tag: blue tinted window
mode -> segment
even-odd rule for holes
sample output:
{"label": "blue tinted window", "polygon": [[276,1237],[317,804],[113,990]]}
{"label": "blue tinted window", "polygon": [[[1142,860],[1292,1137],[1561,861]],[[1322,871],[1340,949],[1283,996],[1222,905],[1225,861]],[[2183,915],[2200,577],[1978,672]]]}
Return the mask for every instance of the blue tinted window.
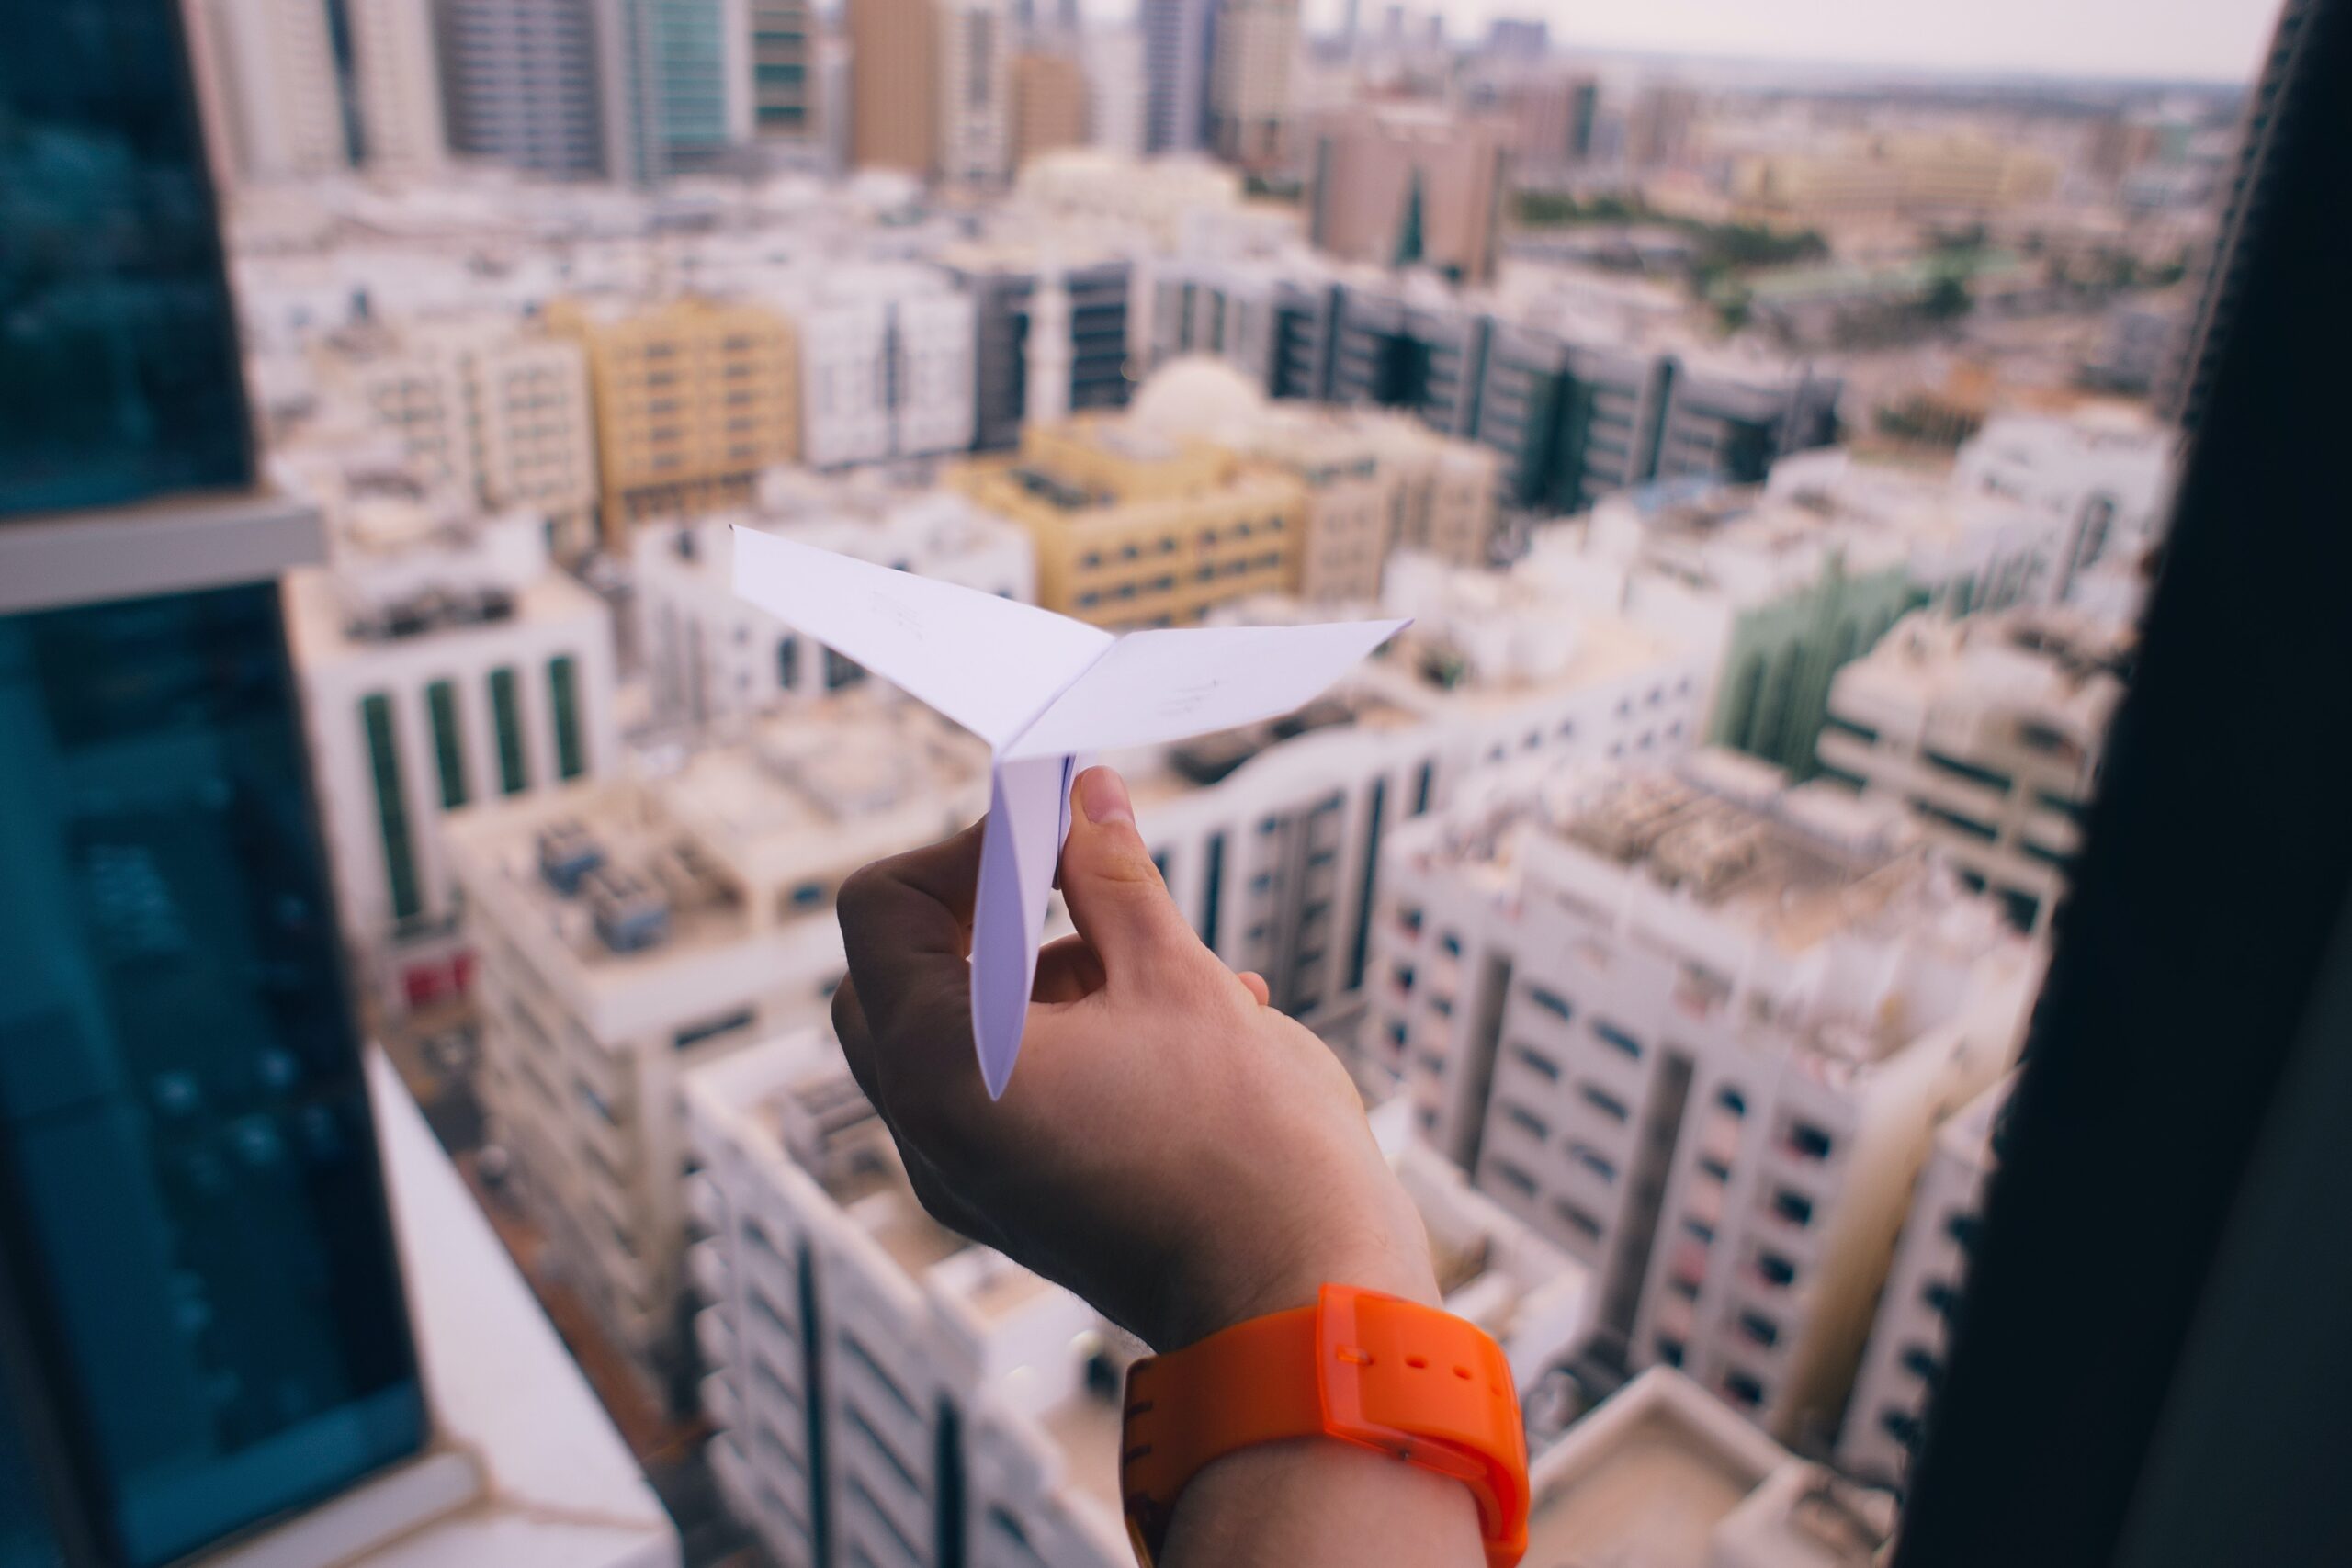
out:
{"label": "blue tinted window", "polygon": [[0,951],[8,954],[0,999],[0,1176],[17,1195],[0,1226],[30,1258],[32,1333],[89,1449],[104,1532],[130,1564],[161,1563],[269,1515],[323,1496],[422,1443],[424,1418],[283,654],[274,584],[0,618]]}

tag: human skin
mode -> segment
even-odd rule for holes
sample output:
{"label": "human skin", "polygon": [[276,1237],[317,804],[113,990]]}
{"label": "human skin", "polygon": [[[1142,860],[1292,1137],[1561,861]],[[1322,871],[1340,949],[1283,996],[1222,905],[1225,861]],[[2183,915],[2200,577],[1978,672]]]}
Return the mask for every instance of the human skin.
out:
{"label": "human skin", "polygon": [[[1313,1303],[1323,1282],[1355,1284],[1437,1305],[1439,1298],[1422,1222],[1373,1140],[1357,1091],[1329,1049],[1301,1025],[1269,1007],[1263,980],[1228,971],[1196,938],[1170,900],[1138,832],[1124,783],[1102,767],[1079,776],[1058,884],[1077,932],[1043,950],[1018,1067],[1001,1100],[989,1102],[972,1050],[968,1002],[971,917],[981,829],[867,866],[843,885],[839,904],[850,972],[833,998],[834,1023],[852,1069],[895,1138],[917,1195],[935,1217],[1070,1289],[1156,1349],[1172,1350],[1255,1315]],[[1306,1439],[1243,1449],[1204,1468],[1180,1497],[1160,1557],[1162,1568],[1226,1564],[1469,1564],[1483,1562],[1474,1502],[1461,1484],[1331,1440]]]}

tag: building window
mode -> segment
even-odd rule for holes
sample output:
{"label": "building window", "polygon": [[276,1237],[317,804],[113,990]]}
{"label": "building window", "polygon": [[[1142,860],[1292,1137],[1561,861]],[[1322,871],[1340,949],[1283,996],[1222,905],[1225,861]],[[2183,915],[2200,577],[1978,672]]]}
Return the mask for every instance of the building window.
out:
{"label": "building window", "polygon": [[1225,834],[1219,832],[1211,836],[1206,852],[1200,930],[1203,944],[1214,951],[1217,945],[1220,911],[1219,907],[1225,848]]}
{"label": "building window", "polygon": [[511,795],[528,789],[529,784],[515,674],[512,668],[502,667],[492,671],[489,683],[499,758],[502,793]]}
{"label": "building window", "polygon": [[1779,1331],[1777,1324],[1762,1314],[1752,1311],[1740,1313],[1738,1325],[1743,1334],[1755,1344],[1770,1348],[1777,1343]]}
{"label": "building window", "polygon": [[584,753],[577,705],[576,661],[568,654],[553,658],[548,666],[559,774],[563,780],[577,778],[584,770]]}
{"label": "building window", "polygon": [[1613,1183],[1617,1175],[1617,1168],[1611,1160],[1589,1145],[1578,1144],[1570,1145],[1569,1152],[1572,1159],[1606,1183]]}
{"label": "building window", "polygon": [[1561,1076],[1561,1067],[1555,1060],[1524,1043],[1515,1043],[1512,1048],[1513,1055],[1521,1064],[1548,1082],[1557,1082]]}
{"label": "building window", "polygon": [[1760,1382],[1753,1375],[1735,1369],[1725,1374],[1724,1384],[1724,1393],[1735,1403],[1752,1408],[1758,1406],[1763,1403],[1764,1391]]}
{"label": "building window", "polygon": [[1791,1123],[1788,1134],[1788,1145],[1792,1151],[1801,1156],[1817,1161],[1826,1159],[1832,1151],[1833,1142],[1829,1134],[1821,1129],[1804,1122],[1797,1121]]}
{"label": "building window", "polygon": [[1498,1180],[1523,1198],[1532,1198],[1537,1190],[1537,1184],[1533,1177],[1523,1169],[1505,1160],[1490,1159],[1487,1165]]}
{"label": "building window", "polygon": [[863,681],[867,673],[863,666],[828,648],[825,654],[825,686],[827,691],[838,691]]}
{"label": "building window", "polygon": [[1931,1279],[1923,1285],[1920,1294],[1921,1301],[1933,1311],[1949,1317],[1957,1305],[1958,1295],[1953,1286],[1946,1280]]}
{"label": "building window", "polygon": [[1558,1199],[1552,1206],[1555,1213],[1571,1228],[1588,1240],[1598,1240],[1603,1229],[1599,1219],[1582,1207],[1566,1199]]}
{"label": "building window", "polygon": [[1744,1117],[1747,1111],[1747,1103],[1744,1096],[1736,1088],[1725,1087],[1717,1092],[1716,1102],[1720,1108],[1735,1117]]}
{"label": "building window", "polygon": [[1380,849],[1383,834],[1386,780],[1383,778],[1374,780],[1366,808],[1362,870],[1350,950],[1346,989],[1352,991],[1361,987],[1368,956],[1370,934],[1375,905]]}
{"label": "building window", "polygon": [[389,696],[377,693],[362,699],[361,716],[378,808],[379,831],[385,858],[390,901],[393,919],[402,922],[414,917],[421,909],[421,897],[413,856],[413,844],[403,796]]}
{"label": "building window", "polygon": [[754,1010],[747,1008],[703,1022],[684,1027],[673,1034],[673,1049],[683,1051],[709,1039],[738,1031],[751,1029],[755,1020]]}
{"label": "building window", "polygon": [[1505,1101],[1502,1107],[1506,1119],[1539,1142],[1548,1141],[1549,1132],[1548,1124],[1535,1113],[1514,1102]]}
{"label": "building window", "polygon": [[1565,1021],[1573,1018],[1573,1009],[1568,1001],[1555,992],[1542,987],[1531,986],[1527,991],[1531,1000],[1540,1008]]}
{"label": "building window", "polygon": [[797,638],[787,636],[777,642],[775,653],[778,688],[790,691],[796,686],[797,668]]}
{"label": "building window", "polygon": [[1682,1341],[1670,1337],[1661,1337],[1657,1341],[1657,1355],[1661,1362],[1670,1367],[1680,1368],[1684,1363],[1685,1348]]}
{"label": "building window", "polygon": [[1939,1359],[1923,1346],[1915,1343],[1906,1345],[1901,1352],[1899,1359],[1905,1370],[1923,1381],[1932,1383],[1939,1375],[1941,1369]]}
{"label": "building window", "polygon": [[1777,1253],[1764,1251],[1757,1254],[1757,1272],[1768,1284],[1785,1289],[1794,1281],[1796,1270],[1792,1263]]}
{"label": "building window", "polygon": [[1783,1189],[1776,1191],[1772,1203],[1774,1213],[1793,1225],[1804,1226],[1809,1224],[1813,1216],[1814,1207],[1811,1200],[1801,1194]]}
{"label": "building window", "polygon": [[1413,814],[1417,817],[1425,814],[1430,808],[1433,786],[1434,761],[1424,761],[1419,769]]}
{"label": "building window", "polygon": [[433,731],[441,802],[444,810],[462,807],[469,798],[465,773],[462,736],[455,686],[451,681],[444,680],[432,682],[426,689],[427,706]]}
{"label": "building window", "polygon": [[1578,1085],[1578,1093],[1584,1101],[1612,1121],[1623,1122],[1629,1120],[1630,1113],[1628,1106],[1614,1095],[1589,1082]]}
{"label": "building window", "polygon": [[1919,1421],[1914,1415],[1897,1408],[1890,1407],[1883,1412],[1879,1421],[1882,1428],[1888,1436],[1906,1449],[1916,1448],[1921,1428]]}
{"label": "building window", "polygon": [[1638,1060],[1642,1053],[1640,1044],[1624,1032],[1605,1020],[1595,1019],[1590,1024],[1591,1031],[1598,1039],[1633,1059]]}
{"label": "building window", "polygon": [[1923,749],[1921,754],[1924,761],[1941,772],[2006,795],[2012,788],[2013,781],[2010,775],[1931,749]]}
{"label": "building window", "polygon": [[1973,1251],[1980,1226],[1978,1216],[1968,1212],[1957,1212],[1951,1215],[1945,1225],[1946,1232],[1952,1241],[1964,1250]]}

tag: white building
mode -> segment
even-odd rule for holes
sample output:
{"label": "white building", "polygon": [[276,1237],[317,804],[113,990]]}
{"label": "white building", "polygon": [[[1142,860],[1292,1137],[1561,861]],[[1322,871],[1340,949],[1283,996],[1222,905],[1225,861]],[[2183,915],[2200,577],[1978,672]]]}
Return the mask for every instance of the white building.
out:
{"label": "white building", "polygon": [[939,0],[937,10],[938,169],[946,183],[983,186],[999,186],[1011,172],[1012,142],[1012,61],[1013,25],[1007,0]]}
{"label": "white building", "polygon": [[2022,505],[2050,522],[2065,541],[2052,596],[2064,601],[2077,597],[2077,580],[2105,560],[2136,555],[2161,538],[2172,501],[2175,433],[2135,408],[2091,408],[2069,416],[2009,413],[1993,418],[1961,449],[1951,479],[1956,493],[1993,498]]}
{"label": "white building", "polygon": [[1175,247],[1195,213],[1228,210],[1241,204],[1241,180],[1236,172],[1199,157],[1158,157],[1144,161],[1101,148],[1058,150],[1032,158],[1021,170],[1013,197],[1018,209],[1062,221],[1129,230],[1158,250]]}
{"label": "white building", "polygon": [[1363,1050],[1406,1075],[1423,1131],[1486,1190],[1600,1271],[1598,1334],[1621,1343],[1630,1366],[1678,1365],[1783,1440],[1820,1438],[1842,1406],[1915,1176],[1939,1121],[1996,1079],[2014,1057],[2040,954],[1932,863],[1899,809],[1869,807],[1833,784],[1790,787],[1775,768],[1712,750],[1668,771],[1521,769],[1487,779],[1446,813],[1393,835],[1385,858]]}
{"label": "white building", "polygon": [[217,70],[217,78],[205,85],[205,96],[224,108],[236,171],[249,181],[317,175],[345,168],[351,163],[326,9],[320,0],[196,0],[195,21],[207,30],[209,48],[200,52]]}
{"label": "white building", "polygon": [[1292,112],[1292,78],[1297,64],[1300,20],[1298,0],[1221,0],[1214,28],[1210,88],[1211,141],[1220,155],[1250,166],[1265,166],[1278,161],[1283,151],[1284,133]]}
{"label": "white building", "polygon": [[[914,1200],[885,1129],[857,1090],[828,1031],[811,1029],[695,1070],[683,1090],[695,1154],[695,1214],[707,1237],[694,1246],[690,1270],[706,1305],[695,1325],[707,1361],[704,1410],[721,1429],[712,1453],[723,1491],[782,1562],[814,1562],[813,1520],[828,1518],[834,1562],[970,1562],[984,1568],[1121,1568],[1134,1561],[1117,1504],[1120,1401],[1125,1368],[1142,1349],[1067,1292],[938,1227]],[[1586,1271],[1481,1195],[1430,1150],[1392,1136],[1392,1160],[1427,1224],[1446,1305],[1495,1335],[1523,1383],[1575,1348],[1589,1311]]]}
{"label": "white building", "polygon": [[778,302],[796,327],[800,378],[801,461],[818,468],[969,450],[975,436],[975,316],[972,301],[944,275],[920,264],[880,264],[826,267]]}
{"label": "white building", "polygon": [[438,821],[443,812],[476,802],[547,791],[617,765],[613,630],[603,601],[548,563],[538,517],[524,512],[489,519],[440,510],[400,479],[322,466],[296,482],[320,504],[329,522],[329,564],[289,570],[282,585],[290,656],[300,689],[343,931],[362,976],[394,1011],[453,1001],[466,991],[470,966]]}
{"label": "white building", "polygon": [[1839,1465],[1849,1473],[1875,1483],[1900,1485],[1917,1444],[1935,1384],[1941,1376],[1952,1310],[1961,1294],[1979,1224],[1986,1185],[1996,1166],[1993,1134],[2015,1082],[2013,1074],[1985,1091],[1942,1127],[1917,1184],[1849,1404],[1837,1450]]}
{"label": "white building", "polygon": [[2124,690],[2133,637],[2109,624],[2060,609],[2028,609],[1954,622],[1920,613],[1900,622],[1869,655],[1844,667],[1834,681],[1819,749],[1823,776],[1905,805],[1971,887],[1996,892],[2022,930],[2044,931],[2067,886],[2067,868],[2081,846],[2080,822],[2097,784],[2107,730]]}
{"label": "white building", "polygon": [[853,694],[752,728],[745,739],[609,782],[474,809],[450,819],[445,833],[478,950],[482,1099],[526,1199],[568,1280],[656,1389],[675,1397],[684,1148],[677,1099],[682,1074],[772,1032],[822,1019],[843,966],[832,901],[841,880],[871,860],[945,836],[985,806],[986,748],[911,704]]}
{"label": "white building", "polygon": [[1080,39],[1081,64],[1087,86],[1087,125],[1089,144],[1096,149],[1125,159],[1140,159],[1144,154],[1146,100],[1142,34],[1133,28],[1091,27]]}
{"label": "white building", "polygon": [[447,163],[433,7],[412,0],[342,0],[350,32],[356,110],[361,132],[361,161],[371,170],[411,176],[432,176]]}
{"label": "white building", "polygon": [[1025,603],[1035,599],[1035,551],[1026,530],[980,512],[949,492],[898,486],[876,475],[827,478],[778,468],[762,476],[757,513],[640,527],[633,538],[636,609],[655,712],[665,718],[703,722],[815,699],[865,679],[862,668],[800,634],[734,594],[731,526],[753,526],[800,542]]}
{"label": "white building", "polygon": [[1667,1368],[1645,1372],[1590,1412],[1530,1465],[1531,1511],[1526,1568],[1573,1568],[1585,1564],[1638,1564],[1640,1568],[1874,1568],[1892,1531],[1890,1499],[1860,1494],[1818,1466],[1805,1463],[1724,1410],[1692,1382]]}

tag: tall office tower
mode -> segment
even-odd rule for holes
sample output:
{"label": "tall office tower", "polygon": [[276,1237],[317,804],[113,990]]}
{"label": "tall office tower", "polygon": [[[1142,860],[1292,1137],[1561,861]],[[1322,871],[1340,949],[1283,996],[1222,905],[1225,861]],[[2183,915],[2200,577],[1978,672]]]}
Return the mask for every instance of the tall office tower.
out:
{"label": "tall office tower", "polygon": [[2021,930],[2045,931],[2067,888],[2066,870],[2081,844],[2080,826],[2098,778],[2108,728],[2124,689],[2136,637],[2131,629],[2054,609],[2036,608],[1953,621],[1920,612],[1899,623],[1871,652],[1840,669],[1832,684],[1819,747],[1822,775],[1910,807],[1927,833],[1971,886],[1996,894]]}
{"label": "tall office tower", "polygon": [[1667,1368],[1653,1368],[1605,1400],[1535,1454],[1530,1469],[1529,1564],[1638,1563],[1647,1568],[1870,1568],[1883,1562],[1894,1526],[1894,1499],[1856,1486],[1820,1465],[1804,1461],[1730,1414],[1690,1380]]}
{"label": "tall office tower", "polygon": [[1144,35],[1132,27],[1095,28],[1083,35],[1081,59],[1086,80],[1088,144],[1129,158],[1140,159],[1146,152],[1147,100]]}
{"label": "tall office tower", "polygon": [[658,185],[674,175],[705,171],[717,165],[740,130],[741,94],[732,64],[746,42],[727,27],[735,8],[729,0],[597,0],[597,39],[606,169],[611,177],[642,185]]}
{"label": "tall office tower", "polygon": [[2247,260],[2245,236],[2258,224],[2270,196],[2270,184],[2285,162],[2277,146],[2292,130],[2298,93],[2316,92],[2314,72],[2296,68],[2319,7],[2315,0],[2283,0],[2261,73],[2249,98],[2241,131],[2236,166],[2201,283],[2195,315],[2177,366],[2155,396],[2158,410],[2189,432],[2197,429],[2211,386],[2220,348],[2235,309]]}
{"label": "tall office tower", "polygon": [[1139,0],[1138,25],[1143,39],[1146,105],[1144,151],[1148,153],[1193,152],[1207,145],[1209,100],[1217,0]]}
{"label": "tall office tower", "polygon": [[369,426],[393,435],[422,479],[457,500],[499,513],[526,508],[545,519],[550,541],[567,556],[588,548],[596,495],[594,423],[585,355],[577,341],[493,319],[439,321],[403,329],[354,327],[339,332],[313,350],[321,394]]}
{"label": "tall office tower", "polygon": [[1308,233],[1316,246],[1345,260],[1396,267],[1427,266],[1466,280],[1490,277],[1498,257],[1506,155],[1498,128],[1430,109],[1364,108],[1335,115],[1315,131]]}
{"label": "tall office tower", "polygon": [[806,141],[819,135],[817,51],[820,41],[818,20],[808,0],[746,0],[750,35],[745,65],[750,80],[751,134],[759,141]]}
{"label": "tall office tower", "polygon": [[1026,532],[927,483],[903,483],[872,471],[836,477],[780,468],[763,476],[753,509],[699,521],[640,528],[634,544],[635,606],[654,717],[699,726],[741,715],[814,704],[862,677],[858,665],[792,629],[734,592],[732,529],[757,528],[799,542],[1023,603],[1035,602],[1034,554]]}
{"label": "tall office tower", "polygon": [[1016,171],[1039,153],[1088,143],[1088,84],[1080,62],[1066,54],[1026,53],[1016,57],[1012,65],[1012,89],[1014,109],[1012,163]]}
{"label": "tall office tower", "polygon": [[457,1002],[466,990],[472,963],[437,827],[442,813],[477,802],[554,788],[619,766],[612,626],[605,604],[548,561],[539,517],[525,512],[487,518],[466,505],[447,511],[426,500],[400,473],[360,470],[297,480],[328,514],[329,563],[288,573],[283,601],[343,931],[356,971],[390,1014]]}
{"label": "tall office tower", "polygon": [[444,824],[447,852],[478,937],[483,1096],[495,1136],[513,1157],[520,1193],[582,1298],[650,1390],[666,1400],[683,1396],[680,1322],[685,1151],[677,1090],[691,1067],[780,1031],[821,1021],[843,967],[832,902],[840,883],[865,863],[951,833],[986,804],[986,747],[913,704],[856,690],[743,726],[732,742],[696,752],[662,776],[629,778],[473,807]]}
{"label": "tall office tower", "polygon": [[971,299],[941,271],[916,263],[884,264],[833,269],[800,280],[775,299],[777,308],[794,326],[799,358],[800,460],[815,468],[829,468],[969,450],[973,441],[975,315]]}
{"label": "tall office tower", "polygon": [[244,179],[258,180],[314,175],[348,167],[357,154],[345,116],[336,51],[325,0],[199,0],[201,23],[209,33],[208,54],[218,67],[217,97],[227,108],[237,171]]}
{"label": "tall office tower", "polygon": [[[674,1563],[675,1538],[390,1073],[365,1075],[338,964],[273,575],[319,552],[316,514],[254,484],[233,318],[177,6],[167,0],[17,9],[0,85],[0,220],[15,256],[44,260],[0,276],[11,347],[0,377],[0,937],[9,955],[0,1026],[0,1555],[28,1564],[197,1562],[232,1536],[245,1559],[386,1564],[389,1545],[456,1568],[481,1568],[551,1550],[548,1517],[590,1506],[566,1481],[545,1482],[544,1438],[497,1417],[510,1397],[566,1425],[564,1468],[599,1496],[596,1530],[571,1535],[578,1568]],[[500,1367],[495,1401],[468,1372]]]}
{"label": "tall office tower", "polygon": [[1528,775],[1390,838],[1365,1050],[1385,1051],[1408,1080],[1420,1126],[1488,1192],[1600,1271],[1599,1342],[1620,1347],[1629,1367],[1679,1366],[1783,1441],[1827,1441],[1845,1402],[1915,1178],[1939,1122],[1996,1080],[2013,1060],[2040,972],[2040,953],[1934,863],[1898,807],[1869,807],[1831,784],[1789,787],[1778,769],[1713,750],[1666,770]]}
{"label": "tall office tower", "polygon": [[[723,1495],[782,1562],[1119,1568],[1135,1561],[1116,1501],[1120,1378],[1140,1348],[1069,1292],[938,1226],[917,1203],[885,1130],[855,1087],[829,1030],[793,1032],[688,1073],[684,1089],[690,1144],[702,1168],[693,1180],[694,1218],[705,1235],[690,1250],[690,1275],[706,1303],[694,1326],[711,1370],[701,1386],[705,1412],[719,1428],[711,1453]],[[1447,1306],[1493,1333],[1522,1382],[1575,1343],[1589,1307],[1587,1272],[1476,1190],[1428,1149],[1407,1145],[1391,1155],[1402,1185],[1424,1218]]]}
{"label": "tall office tower", "polygon": [[[976,446],[982,450],[1001,450],[1016,445],[1031,398],[1028,382],[1042,376],[1066,383],[1066,390],[1053,394],[1064,410],[1079,412],[1116,408],[1127,402],[1132,388],[1127,367],[1127,336],[1133,263],[1124,255],[1102,248],[1074,254],[1066,249],[1018,243],[976,243],[951,246],[940,258],[973,302],[976,320]],[[1067,322],[1066,332],[1040,331],[1038,304],[1049,280],[1058,288],[1062,300],[1053,308]]]}
{"label": "tall office tower", "polygon": [[1548,51],[1548,23],[1543,19],[1520,19],[1497,17],[1490,20],[1484,51],[1491,58],[1530,62],[1541,61]]}
{"label": "tall office tower", "polygon": [[1984,1190],[1996,1165],[1996,1129],[2014,1083],[2014,1074],[1985,1091],[1942,1128],[1917,1186],[1840,1432],[1836,1456],[1842,1470],[1870,1483],[1900,1487],[1921,1437],[1977,1235]]}
{"label": "tall office tower", "polygon": [[1005,0],[933,0],[938,18],[938,173],[944,181],[977,186],[999,186],[1011,172],[1014,110],[1011,76],[1012,28]]}
{"label": "tall office tower", "polygon": [[1210,95],[1211,144],[1220,157],[1247,167],[1268,168],[1282,159],[1291,110],[1291,79],[1296,64],[1300,25],[1297,0],[1219,0],[1215,31]]}
{"label": "tall office tower", "polygon": [[429,177],[447,164],[445,117],[432,10],[424,0],[339,0],[350,36],[356,114],[360,127],[360,162],[372,171]]}
{"label": "tall office tower", "polygon": [[790,322],[764,306],[688,297],[660,304],[559,300],[546,313],[550,331],[579,340],[587,354],[596,421],[604,536],[607,547],[623,550],[629,525],[650,516],[695,515],[743,501],[761,469],[796,458],[799,449],[796,347]]}
{"label": "tall office tower", "polygon": [[940,17],[936,0],[846,0],[850,77],[851,162],[856,168],[888,168],[926,177],[936,168],[940,151]]}
{"label": "tall office tower", "polygon": [[606,173],[594,0],[438,0],[437,22],[450,148],[456,152],[559,178],[584,178]]}
{"label": "tall office tower", "polygon": [[1587,75],[1555,75],[1512,85],[1504,97],[1510,126],[1510,151],[1518,167],[1537,172],[1566,170],[1589,161],[1593,154],[1599,91],[1597,80]]}

